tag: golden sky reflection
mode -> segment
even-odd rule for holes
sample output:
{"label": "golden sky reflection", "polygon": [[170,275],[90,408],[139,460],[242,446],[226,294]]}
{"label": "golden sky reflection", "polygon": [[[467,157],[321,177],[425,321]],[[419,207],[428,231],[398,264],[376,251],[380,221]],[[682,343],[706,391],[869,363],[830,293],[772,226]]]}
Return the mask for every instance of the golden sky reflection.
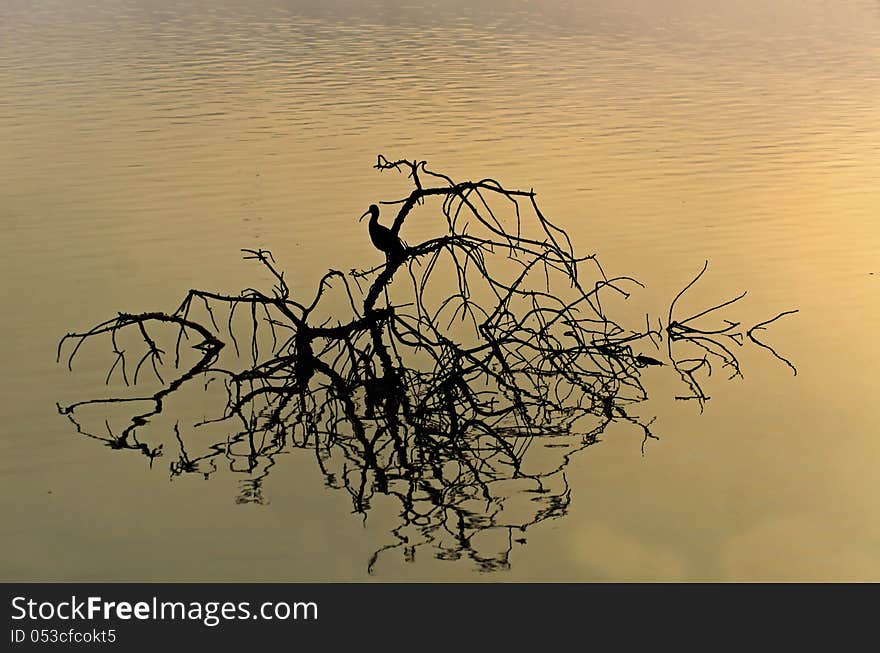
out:
{"label": "golden sky reflection", "polygon": [[[545,209],[584,252],[598,252],[610,273],[631,273],[649,284],[641,299],[656,313],[710,259],[702,298],[721,298],[749,289],[744,311],[755,322],[794,307],[801,311],[767,336],[798,365],[799,376],[764,355],[744,355],[744,381],[715,381],[705,415],[670,398],[676,387],[661,375],[653,403],[663,437],[640,456],[640,434],[619,428],[573,461],[569,472],[574,494],[571,515],[530,532],[504,580],[875,580],[880,578],[880,510],[874,480],[878,457],[876,408],[880,275],[880,87],[877,83],[880,13],[873,2],[697,2],[551,3],[539,11],[518,3],[458,4],[457,20],[389,4],[368,11],[347,3],[209,3],[190,13],[172,4],[117,1],[87,7],[65,3],[6,2],[0,13],[0,219],[8,252],[2,261],[5,357],[8,367],[1,448],[6,579],[365,579],[365,558],[387,538],[387,516],[378,515],[363,528],[343,498],[325,490],[310,461],[289,456],[267,484],[272,504],[259,510],[233,505],[233,483],[166,482],[165,473],[75,437],[53,403],[103,379],[97,369],[70,375],[51,363],[58,336],[124,309],[173,308],[190,286],[234,290],[261,280],[238,256],[240,247],[269,246],[287,269],[295,292],[309,294],[320,271],[379,263],[356,219],[369,203],[405,192],[402,181],[370,169],[376,154],[424,158],[456,178],[493,176],[512,186],[536,188]],[[420,557],[411,565],[391,556],[378,568],[377,579],[478,579],[467,565]],[[405,238],[416,239],[433,225],[407,224]]]}

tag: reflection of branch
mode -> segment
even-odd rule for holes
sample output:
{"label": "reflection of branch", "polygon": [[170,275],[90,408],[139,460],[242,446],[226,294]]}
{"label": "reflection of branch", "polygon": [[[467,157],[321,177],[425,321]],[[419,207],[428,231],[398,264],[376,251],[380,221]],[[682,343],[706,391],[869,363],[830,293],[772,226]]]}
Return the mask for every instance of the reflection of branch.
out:
{"label": "reflection of branch", "polygon": [[757,330],[765,330],[766,326],[774,322],[784,316],[797,313],[797,309],[786,311],[781,313],[769,320],[757,324],[749,329],[746,334],[752,342],[768,350],[778,359],[783,362],[792,370],[794,375],[797,376],[797,369],[790,361],[779,354],[770,346],[760,341],[754,337],[753,332]]}
{"label": "reflection of branch", "polygon": [[[91,399],[59,408],[82,434],[156,458],[166,443],[148,442],[150,421],[164,409],[164,399],[202,377],[206,388],[222,386],[227,398],[221,414],[200,420],[193,428],[222,430],[208,446],[181,432],[176,421],[168,444],[179,452],[169,467],[172,478],[197,473],[208,477],[223,468],[241,476],[239,503],[265,503],[262,484],[280,455],[291,450],[311,451],[327,486],[348,492],[354,512],[366,516],[377,494],[393,499],[398,513],[391,543],[377,551],[368,565],[372,569],[383,551],[402,550],[407,560],[427,545],[441,559],[468,557],[482,570],[507,568],[512,549],[529,527],[565,514],[572,496],[564,471],[571,455],[595,443],[611,422],[625,420],[643,432],[643,451],[653,422],[628,414],[627,407],[648,397],[642,376],[645,368],[665,365],[640,349],[659,346],[663,325],[630,330],[608,316],[603,306],[608,296],[626,299],[641,283],[628,276],[607,276],[595,256],[576,256],[567,234],[542,215],[533,191],[509,190],[493,179],[459,182],[427,168],[424,162],[379,158],[376,169],[406,173],[414,186],[406,197],[383,204],[397,210],[390,225],[375,232],[395,243],[408,222],[427,214],[431,201],[440,207],[439,233],[419,243],[383,251],[384,264],[347,274],[330,269],[319,281],[312,300],[293,301],[283,273],[268,250],[242,250],[272,278],[271,292],[248,288],[235,295],[192,289],[174,313],[122,314],[85,332],[65,336],[58,348],[73,340],[68,366],[86,340],[107,336],[113,357],[108,382],[118,369],[124,384],[144,382],[138,374],[148,361],[161,388],[142,397]],[[672,300],[666,330],[670,362],[701,407],[707,399],[696,374],[711,371],[710,358],[741,375],[733,348],[743,345],[738,321],[713,329],[697,322],[738,301],[742,295],[684,319],[672,319],[677,302],[705,271],[706,267]],[[85,406],[127,406],[140,401],[151,402],[152,410],[131,417],[119,435],[93,436],[74,417]],[[187,367],[182,343],[196,335],[198,358]],[[132,376],[127,365],[133,336],[139,356]],[[164,336],[175,338],[173,363],[165,357]],[[679,355],[682,343],[697,347],[698,357]],[[168,384],[161,374],[171,367],[178,371]],[[224,351],[221,333],[234,345]]]}
{"label": "reflection of branch", "polygon": [[[150,397],[130,398],[123,399],[115,398],[78,402],[65,407],[58,406],[59,412],[70,415],[80,406],[97,403],[120,403],[150,400],[155,404],[153,410],[134,417],[118,439],[123,445],[136,428],[147,424],[149,418],[160,413],[163,408],[163,401],[166,396],[180,388],[183,384],[199,374],[207,371],[217,359],[224,344],[213,336],[209,330],[199,324],[176,315],[169,315],[154,312],[134,315],[121,313],[115,318],[104,322],[84,333],[71,333],[64,336],[59,344],[58,351],[58,360],[65,340],[72,339],[78,341],[68,359],[69,369],[80,347],[87,339],[104,334],[110,334],[117,357],[111,370],[121,361],[124,370],[124,351],[118,349],[116,338],[119,333],[131,326],[137,326],[148,347],[148,354],[155,350],[156,346],[152,339],[146,335],[145,325],[151,322],[178,324],[181,330],[188,328],[200,334],[205,339],[192,348],[202,351],[202,356],[192,368]],[[124,375],[126,386],[128,381]]]}
{"label": "reflection of branch", "polygon": [[[707,377],[712,375],[711,359],[721,362],[723,368],[731,370],[729,378],[742,377],[742,372],[736,355],[732,348],[743,346],[743,333],[737,329],[742,323],[723,319],[723,326],[710,327],[699,327],[694,323],[717,311],[735,304],[746,296],[746,292],[696,313],[686,318],[673,318],[676,305],[686,292],[693,287],[708,269],[708,261],[706,261],[700,272],[677,294],[671,303],[668,313],[666,331],[668,337],[667,346],[668,355],[681,379],[690,390],[691,394],[675,397],[680,400],[695,400],[699,403],[701,413],[709,397],[705,393],[697,377],[698,372],[705,370]],[[691,353],[683,355],[674,350],[674,345],[686,344],[698,352],[696,357]]]}

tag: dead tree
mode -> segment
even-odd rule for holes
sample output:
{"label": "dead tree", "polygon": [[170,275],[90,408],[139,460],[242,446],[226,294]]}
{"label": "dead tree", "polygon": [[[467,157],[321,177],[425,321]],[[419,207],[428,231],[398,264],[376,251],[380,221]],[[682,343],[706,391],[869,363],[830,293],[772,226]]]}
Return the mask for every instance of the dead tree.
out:
{"label": "dead tree", "polygon": [[[387,228],[378,224],[379,206],[372,205],[369,233],[384,262],[372,269],[325,273],[311,301],[293,299],[284,275],[268,250],[245,250],[275,281],[270,291],[249,288],[235,295],[192,289],[174,312],[123,313],[86,331],[66,335],[59,345],[59,360],[66,346],[68,367],[84,343],[105,335],[113,353],[107,383],[117,377],[127,386],[144,385],[144,373],[153,373],[154,393],[87,400],[58,407],[82,433],[118,449],[136,449],[153,460],[167,454],[166,443],[179,452],[169,466],[172,477],[195,473],[209,476],[222,466],[246,475],[238,501],[263,502],[262,482],[282,452],[311,449],[328,486],[348,491],[354,511],[365,516],[376,494],[394,497],[400,509],[390,548],[401,548],[408,559],[427,543],[440,558],[470,557],[482,570],[507,567],[511,549],[529,526],[565,514],[571,495],[564,469],[572,453],[594,443],[613,420],[628,421],[652,439],[651,421],[634,415],[632,407],[647,398],[642,372],[646,366],[666,364],[678,372],[692,399],[707,401],[699,376],[716,362],[739,374],[735,348],[744,344],[738,322],[726,321],[720,329],[697,327],[699,319],[733,304],[739,297],[683,319],[674,317],[676,302],[701,274],[673,300],[666,322],[634,329],[618,323],[603,308],[610,296],[625,298],[642,285],[630,276],[607,277],[595,255],[577,256],[566,232],[543,216],[532,190],[508,189],[494,179],[458,182],[418,162],[378,158],[376,169],[406,174],[413,184],[409,195],[384,205],[393,219]],[[172,439],[160,444],[142,434],[165,407],[165,400],[185,388],[222,384],[225,405],[216,416],[192,426],[223,428],[223,438],[196,451],[175,422]],[[105,422],[104,434],[84,426],[78,415],[85,408],[130,408],[145,403],[117,429]],[[400,238],[403,228],[415,220],[432,220],[438,235],[408,246]],[[529,499],[529,519],[506,517],[506,504],[523,495]],[[749,341],[770,349],[752,335],[773,319],[748,329]],[[700,356],[679,353],[685,343],[699,348]],[[666,362],[651,356],[666,340]]]}

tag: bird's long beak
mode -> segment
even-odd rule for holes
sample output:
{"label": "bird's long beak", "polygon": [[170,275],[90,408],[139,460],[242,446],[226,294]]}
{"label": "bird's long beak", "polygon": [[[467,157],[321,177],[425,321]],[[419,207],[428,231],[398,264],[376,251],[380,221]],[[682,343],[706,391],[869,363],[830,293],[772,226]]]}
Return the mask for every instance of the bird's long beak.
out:
{"label": "bird's long beak", "polygon": [[368,210],[361,215],[358,221],[362,221],[364,217],[365,217],[370,214],[369,210]]}

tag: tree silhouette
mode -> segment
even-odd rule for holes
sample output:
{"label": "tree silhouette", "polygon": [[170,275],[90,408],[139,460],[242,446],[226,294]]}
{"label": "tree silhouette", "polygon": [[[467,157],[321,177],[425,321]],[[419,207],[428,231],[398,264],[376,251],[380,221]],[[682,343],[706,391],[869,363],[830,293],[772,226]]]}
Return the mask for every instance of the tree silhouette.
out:
{"label": "tree silhouette", "polygon": [[[154,386],[154,393],[85,400],[59,407],[81,433],[117,449],[141,451],[152,462],[173,446],[178,452],[169,467],[172,475],[212,474],[222,466],[245,475],[238,501],[264,502],[262,483],[280,455],[297,449],[311,450],[328,486],[349,492],[354,512],[366,516],[376,495],[394,497],[398,512],[392,542],[372,556],[370,570],[384,549],[401,548],[408,560],[425,544],[443,559],[468,556],[483,570],[508,567],[512,548],[530,526],[565,514],[572,496],[564,470],[572,454],[594,443],[612,421],[627,421],[651,439],[651,421],[635,415],[632,408],[647,397],[642,371],[648,366],[667,365],[677,372],[687,392],[680,399],[708,400],[702,385],[715,364],[741,376],[735,350],[745,342],[739,323],[725,319],[720,327],[702,326],[707,318],[739,301],[742,295],[685,318],[674,317],[677,302],[701,277],[706,268],[672,301],[666,321],[648,318],[640,329],[616,322],[604,308],[612,296],[624,299],[643,284],[628,276],[607,277],[595,256],[577,256],[566,232],[543,216],[533,191],[509,189],[494,179],[458,182],[418,161],[379,159],[375,168],[407,175],[413,187],[407,196],[383,205],[393,217],[390,228],[378,224],[379,206],[372,206],[369,234],[385,261],[372,269],[324,273],[310,302],[294,299],[282,271],[268,250],[242,250],[269,274],[274,285],[267,291],[249,288],[235,295],[191,289],[175,312],[122,313],[84,332],[66,334],[58,347],[70,366],[84,343],[104,335],[114,356],[106,381],[120,376],[125,386]],[[224,408],[182,434],[178,423],[156,435],[143,436],[170,397],[186,387],[223,387]],[[123,425],[115,429],[104,419],[105,434],[84,426],[79,414],[86,408],[129,409]],[[432,220],[438,235],[409,246],[399,239],[402,227],[414,220]],[[788,312],[747,329],[747,338],[794,367],[753,334]],[[221,437],[204,446],[194,434],[209,427],[221,428]]]}

